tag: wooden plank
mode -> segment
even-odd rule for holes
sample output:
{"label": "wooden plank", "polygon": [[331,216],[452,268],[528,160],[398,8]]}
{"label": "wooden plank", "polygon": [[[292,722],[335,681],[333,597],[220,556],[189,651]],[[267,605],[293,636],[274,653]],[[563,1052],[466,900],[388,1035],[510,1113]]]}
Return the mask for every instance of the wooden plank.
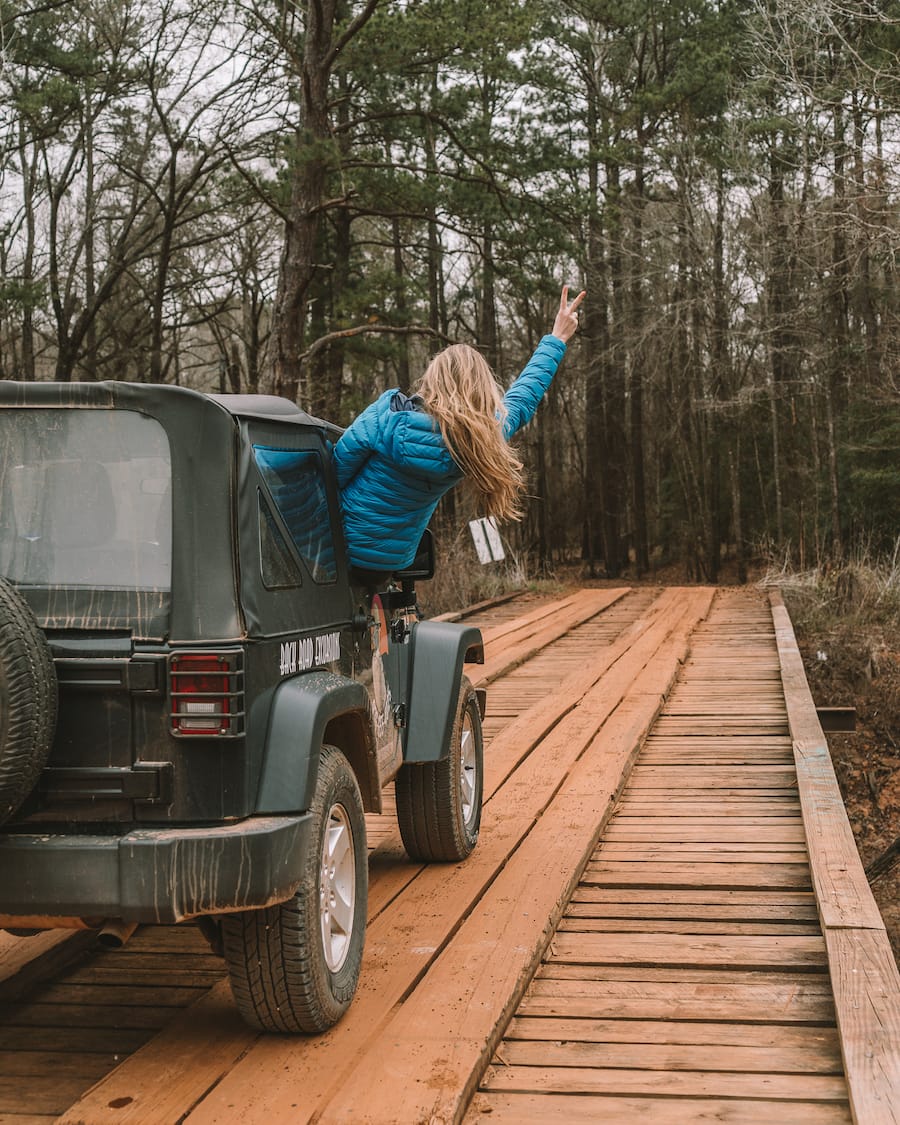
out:
{"label": "wooden plank", "polygon": [[746,1099],[644,1097],[636,1098],[564,1094],[502,1093],[479,1093],[465,1119],[466,1125],[545,1125],[549,1122],[565,1122],[574,1125],[608,1123],[619,1125],[643,1120],[671,1125],[705,1125],[709,1123],[732,1125],[849,1125],[851,1118],[847,1106],[837,1101],[831,1103]]}
{"label": "wooden plank", "polygon": [[805,842],[806,838],[802,823],[797,822],[793,825],[779,824],[767,829],[765,823],[758,826],[735,824],[730,831],[727,824],[717,825],[712,822],[705,825],[697,824],[652,825],[648,823],[641,825],[625,824],[620,820],[609,826],[603,838],[610,841],[681,842],[695,841],[710,842],[757,842],[766,835],[781,842]]}
{"label": "wooden plank", "polygon": [[808,867],[805,848],[801,845],[760,844],[756,850],[748,850],[753,845],[745,844],[742,851],[740,845],[696,842],[686,845],[673,842],[659,844],[649,843],[643,845],[634,843],[608,844],[594,852],[598,862],[607,862],[642,864],[661,862],[672,862],[690,863],[699,862],[733,864],[737,862],[748,864],[801,863]]}
{"label": "wooden plank", "polygon": [[[517,613],[498,624],[489,625],[481,629],[485,648],[492,645],[499,647],[499,642],[513,634],[526,635],[542,623],[572,607],[577,602],[578,592],[574,591],[561,598],[542,602],[524,613]],[[446,618],[438,617],[433,620],[441,620]]]}
{"label": "wooden plank", "polygon": [[208,988],[224,977],[226,969],[220,958],[214,967],[203,969],[170,967],[171,961],[164,968],[150,965],[139,968],[126,968],[111,964],[90,965],[67,973],[65,979],[68,985],[104,986],[115,985],[123,988],[148,989],[156,987],[202,989]]}
{"label": "wooden plank", "polygon": [[682,767],[640,766],[634,780],[634,792],[655,789],[670,789],[672,785],[696,791],[711,790],[721,787],[729,789],[762,786],[789,789],[796,785],[796,776],[793,764],[788,767],[780,769],[766,765],[757,766],[744,766],[739,769],[719,769],[712,767],[699,770],[693,765],[686,765]]}
{"label": "wooden plank", "polygon": [[674,907],[692,907],[696,905],[746,907],[758,903],[767,907],[793,906],[815,908],[815,898],[811,891],[798,891],[781,889],[757,890],[752,891],[717,888],[622,888],[616,889],[580,885],[573,897],[580,901],[620,905],[629,904],[651,904],[670,905]]}
{"label": "wooden plank", "polygon": [[900,1086],[900,1007],[896,1001],[900,991],[900,978],[891,948],[883,931],[827,928],[825,936],[828,949],[837,1018],[854,1119],[860,1125],[893,1125],[900,1120],[900,1101],[897,1096]]}
{"label": "wooden plank", "polygon": [[201,996],[206,990],[204,986],[184,987],[154,987],[78,984],[69,984],[64,977],[61,982],[52,984],[41,990],[39,996],[41,1003],[77,1007],[104,1006],[111,1009],[122,1007],[127,1008],[146,1005],[157,1007],[182,1007]]}
{"label": "wooden plank", "polygon": [[791,751],[763,752],[727,752],[699,749],[677,751],[673,750],[657,751],[650,753],[645,750],[640,758],[644,767],[688,768],[705,767],[709,768],[727,766],[733,770],[762,766],[775,769],[789,767],[793,768],[793,755]]}
{"label": "wooden plank", "polygon": [[[537,992],[524,1000],[519,1010],[520,1015],[561,1015],[586,1018],[616,1018],[624,1020],[698,1020],[743,1021],[770,1024],[773,1018],[773,1006],[753,990],[732,994],[698,996],[693,994],[655,996],[651,993],[631,993],[623,989],[621,996],[609,990],[589,996],[567,996],[547,995]],[[828,996],[791,994],[776,1011],[779,1021],[819,1025],[834,1020],[833,1000]]]}
{"label": "wooden plank", "polygon": [[788,614],[780,599],[772,596],[772,611],[787,708],[794,748],[797,774],[810,853],[813,876],[823,926],[852,926],[882,929],[884,924],[865,876],[837,783],[827,746],[818,718]]}
{"label": "wooden plank", "polygon": [[646,933],[722,935],[816,935],[820,933],[817,919],[806,923],[726,921],[703,918],[694,921],[663,919],[652,917],[642,918],[638,924],[634,918],[592,918],[572,909],[570,904],[565,917],[560,921],[557,932],[600,933]]}
{"label": "wooden plank", "polygon": [[55,1028],[61,1025],[88,1028],[120,1028],[126,1030],[157,1029],[165,1025],[172,1017],[173,1008],[150,1006],[130,1007],[98,1005],[67,1005],[64,1009],[53,1003],[18,1003],[0,1006],[0,1021],[8,1027],[18,1026]]}
{"label": "wooden plank", "polygon": [[[797,789],[795,785],[789,788],[781,787],[767,788],[763,787],[725,788],[715,787],[715,800],[721,804],[732,797],[745,801],[772,798],[798,800]],[[658,801],[668,795],[655,788],[634,791],[638,800]],[[673,800],[703,800],[690,790],[677,786],[672,791]]]}
{"label": "wooden plank", "polygon": [[[609,805],[609,795],[619,790],[642,737],[656,713],[660,700],[654,695],[644,696],[640,676],[633,687],[642,702],[628,719],[624,703],[605,724],[588,754],[581,758],[549,808],[429,970],[425,984],[408,999],[386,1027],[377,1048],[356,1061],[353,1071],[317,1117],[321,1123],[383,1121],[389,1105],[391,1120],[456,1120],[471,1092],[473,1084],[546,941],[577,877],[580,857],[589,855]],[[692,597],[682,628],[681,650],[670,649],[670,683],[686,648],[689,631],[710,606],[713,594],[705,590],[702,598]],[[649,674],[657,679],[660,657]]]}
{"label": "wooden plank", "polygon": [[[545,699],[545,692],[514,740],[506,733],[492,745],[490,759],[495,763],[506,756],[510,766],[497,769],[488,785],[479,846],[465,865],[416,867],[417,876],[397,898],[382,903],[381,912],[369,923],[359,992],[349,1012],[333,1030],[311,1041],[270,1037],[255,1042],[248,1032],[245,1056],[189,1115],[192,1123],[229,1117],[235,1104],[241,1104],[243,1120],[271,1120],[291,1105],[291,1090],[302,1086],[309,1113],[370,1042],[377,1041],[379,1025],[414,985],[459,922],[519,844],[582,749],[589,745],[597,724],[616,707],[632,679],[627,667],[612,676],[602,676],[606,660],[621,660],[633,646],[639,650],[635,660],[646,663],[685,611],[684,599],[675,591],[657,603],[651,622],[637,624],[586,672],[579,671],[564,689]],[[125,1089],[139,1107],[152,1104],[157,1094],[155,1070],[146,1047],[90,1093],[81,1106],[81,1114],[94,1125],[121,1120],[107,1108],[115,1094]],[[186,1109],[210,1090],[202,1071],[192,1090],[181,1088]],[[529,739],[529,752],[514,774],[503,780],[523,756],[522,733]],[[323,1069],[320,1060],[325,1052],[340,1062]],[[210,994],[227,1000],[224,984]],[[169,1032],[158,1041],[163,1051]]]}
{"label": "wooden plank", "polygon": [[900,1122],[900,978],[882,921],[857,851],[789,617],[780,596],[771,595],[772,612],[808,840],[813,881],[828,951],[853,1116],[858,1123]]}
{"label": "wooden plank", "polygon": [[637,964],[711,966],[728,966],[732,968],[808,967],[823,968],[827,966],[825,943],[821,936],[776,935],[763,937],[749,935],[713,936],[669,934],[663,942],[654,934],[631,933],[624,935],[582,933],[578,934],[558,933],[551,944],[547,962],[574,961],[580,964]]}
{"label": "wooden plank", "polygon": [[[667,810],[669,817],[691,817],[708,811],[708,805],[699,801],[694,797],[686,798],[678,794],[673,794],[668,798],[647,799],[636,796],[622,798],[617,808],[617,817],[646,819],[665,815]],[[740,815],[762,816],[766,815],[789,816],[798,821],[801,816],[800,801],[795,797],[772,797],[754,799],[741,795],[720,798],[718,809]]]}
{"label": "wooden plank", "polygon": [[760,842],[708,841],[678,841],[656,844],[642,842],[620,841],[608,842],[601,840],[594,854],[599,858],[624,860],[629,858],[646,859],[652,851],[664,853],[667,858],[682,856],[692,859],[702,855],[712,860],[723,856],[748,862],[750,856],[765,849],[765,854],[797,862],[796,856],[807,857],[806,844],[796,841],[782,842],[775,840],[764,840]]}
{"label": "wooden plank", "polygon": [[514,591],[480,601],[462,610],[449,612],[428,618],[435,621],[457,622],[464,619],[470,619],[478,615],[502,605],[508,605],[511,601],[522,598],[523,594],[521,590]]}
{"label": "wooden plank", "polygon": [[399,838],[395,819],[392,826],[392,836],[378,847],[376,851],[370,854],[369,861],[368,922],[371,926],[372,921],[412,884],[421,871],[421,865],[410,861]]}
{"label": "wooden plank", "polygon": [[744,888],[778,886],[804,888],[811,884],[808,864],[770,864],[734,863],[727,865],[712,863],[654,863],[647,872],[633,863],[598,862],[590,864],[584,875],[587,881],[609,885],[697,886]]}
{"label": "wooden plank", "polygon": [[52,1113],[48,1114],[23,1113],[7,1114],[0,1113],[0,1122],[4,1125],[51,1125],[56,1119],[56,1114]]}
{"label": "wooden plank", "polygon": [[[717,1073],[709,1071],[670,1071],[611,1069],[593,1069],[563,1066],[533,1067],[491,1067],[482,1084],[484,1090],[530,1090],[573,1094],[590,1093],[637,1095],[664,1095],[668,1097],[730,1097],[847,1102],[847,1088],[843,1077],[827,1075]],[[364,1109],[357,1119],[360,1123],[374,1120]]]}
{"label": "wooden plank", "polygon": [[794,992],[820,995],[829,999],[833,997],[829,976],[824,970],[783,968],[755,969],[720,969],[705,966],[626,964],[585,965],[577,962],[544,961],[534,979],[534,986],[549,987],[555,982],[579,982],[569,987],[590,989],[594,984],[604,988],[608,982],[625,982],[642,989],[647,983],[682,986],[738,986],[742,989],[773,990],[772,995],[781,995],[786,986]]}
{"label": "wooden plank", "polygon": [[118,1027],[110,1028],[93,1028],[81,1026],[49,1027],[12,1025],[0,1027],[0,1050],[9,1051],[41,1049],[62,1052],[77,1050],[117,1053],[120,1057],[137,1049],[146,1043],[153,1030],[129,1030]]}
{"label": "wooden plank", "polygon": [[63,1112],[84,1087],[84,1082],[77,1078],[65,1077],[38,1087],[19,1078],[0,1078],[0,1117],[9,1116],[13,1121],[19,1113],[30,1115],[50,1114],[55,1116]]}
{"label": "wooden plank", "polygon": [[[757,831],[761,829],[770,830],[782,828],[790,835],[796,835],[797,829],[802,829],[802,825],[796,817],[779,815],[762,817],[758,816],[726,815],[711,812],[704,816],[687,817],[679,818],[676,827],[678,831],[688,831],[694,829],[719,831],[730,828]],[[638,831],[645,822],[648,826],[648,830],[664,826],[665,817],[658,818],[662,823],[658,826],[652,824],[652,818],[627,817],[615,815],[608,828],[608,833]],[[800,839],[806,840],[805,833]],[[605,833],[604,840],[609,837]]]}
{"label": "wooden plank", "polygon": [[703,1070],[767,1074],[819,1074],[842,1075],[841,1053],[836,1042],[830,1050],[820,1043],[811,1047],[793,1046],[782,1043],[775,1046],[738,1045],[709,1042],[698,1052],[696,1044],[648,1043],[628,1043],[587,1041],[577,1032],[573,1038],[561,1041],[552,1039],[520,1041],[506,1037],[494,1060],[506,1066],[549,1067],[590,1067],[598,1069],[632,1069],[646,1071],[696,1071],[701,1055]]}
{"label": "wooden plank", "polygon": [[[184,923],[174,926],[141,926],[128,942],[127,949],[132,952],[181,953],[196,953],[208,955],[210,951],[210,946],[194,923]],[[108,956],[116,956],[117,952],[113,951]]]}
{"label": "wooden plank", "polygon": [[544,1040],[562,1042],[578,1041],[591,1043],[670,1044],[802,1049],[806,1051],[821,1050],[839,1059],[841,1053],[836,1028],[776,1024],[760,1025],[741,1023],[716,1022],[616,1020],[557,1018],[515,1016],[506,1031],[504,1040]]}
{"label": "wooden plank", "polygon": [[698,925],[703,923],[753,920],[770,924],[787,923],[809,923],[819,925],[815,906],[794,906],[762,904],[750,907],[735,905],[635,903],[597,903],[584,897],[587,887],[584,892],[578,890],[567,907],[567,916],[574,919],[585,918],[623,922],[639,920],[642,925],[654,920],[664,925],[667,920],[671,922],[695,921]]}
{"label": "wooden plank", "polygon": [[554,692],[537,692],[539,701],[506,727],[491,744],[490,753],[485,755],[484,801],[489,801],[496,790],[535,746],[577,707],[592,706],[598,694],[618,701],[630,685],[627,681],[633,669],[658,649],[662,637],[667,636],[683,613],[683,607],[677,591],[667,591],[657,599],[646,613],[623,630],[613,643],[592,658],[589,665],[568,676]]}
{"label": "wooden plank", "polygon": [[82,959],[96,943],[96,931],[49,930],[29,937],[19,937],[0,931],[0,1001],[15,1001],[41,982],[49,979],[66,967]]}
{"label": "wooden plank", "polygon": [[0,1057],[0,1078],[34,1078],[46,1080],[48,1075],[52,1075],[54,1081],[60,1077],[81,1079],[87,1086],[116,1066],[119,1057],[113,1052],[102,1052],[31,1050],[15,1050],[6,1052]]}
{"label": "wooden plank", "polygon": [[547,623],[534,630],[514,631],[499,642],[499,651],[493,652],[498,646],[497,642],[486,645],[484,664],[469,666],[469,676],[477,686],[484,686],[522,664],[537,652],[561,637],[575,626],[600,613],[628,593],[628,588],[605,590],[581,590],[563,606],[549,616]]}
{"label": "wooden plank", "polygon": [[223,983],[174,1019],[167,1027],[165,1036],[151,1040],[143,1049],[137,1075],[131,1059],[110,1074],[101,1085],[102,1097],[98,1100],[94,1091],[79,1090],[79,1101],[73,1099],[59,1119],[59,1125],[98,1125],[99,1121],[114,1120],[129,1125],[178,1122],[197,1096],[197,1089],[207,1090],[222,1077],[256,1037],[241,1020]]}
{"label": "wooden plank", "polygon": [[221,973],[224,968],[224,959],[209,952],[201,954],[191,952],[171,953],[136,952],[126,946],[120,950],[97,953],[82,965],[70,970],[67,977],[92,969],[105,973],[121,973],[125,978],[133,970],[156,972],[170,971],[173,966],[186,972],[195,971],[202,974],[217,970]]}
{"label": "wooden plank", "polygon": [[805,830],[809,843],[813,880],[824,926],[845,927],[849,926],[883,929],[884,925],[861,864],[823,734],[819,741],[799,740],[794,743],[797,774],[801,794]]}

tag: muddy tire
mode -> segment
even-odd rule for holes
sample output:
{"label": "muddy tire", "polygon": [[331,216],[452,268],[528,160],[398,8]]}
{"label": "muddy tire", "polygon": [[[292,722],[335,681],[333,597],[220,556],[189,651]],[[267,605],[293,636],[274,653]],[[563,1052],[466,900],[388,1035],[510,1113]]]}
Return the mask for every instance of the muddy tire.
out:
{"label": "muddy tire", "polygon": [[272,907],[225,915],[221,917],[223,945],[233,994],[239,1011],[250,1025],[265,1031],[319,1033],[333,1026],[346,1011],[356,991],[362,959],[367,907],[368,865],[364,812],[356,779],[344,755],[333,747],[324,747],[312,806],[313,824],[304,877],[292,899]]}
{"label": "muddy tire", "polygon": [[0,578],[0,824],[12,816],[35,786],[48,757],[55,729],[57,709],[57,684],[52,658],[45,638],[29,607],[9,583]]}
{"label": "muddy tire", "polygon": [[456,862],[466,859],[477,844],[480,827],[483,786],[483,740],[480,711],[476,694],[468,678],[462,676],[449,756],[433,763],[403,765],[397,777],[395,787],[398,819],[402,840],[411,859],[426,862]]}

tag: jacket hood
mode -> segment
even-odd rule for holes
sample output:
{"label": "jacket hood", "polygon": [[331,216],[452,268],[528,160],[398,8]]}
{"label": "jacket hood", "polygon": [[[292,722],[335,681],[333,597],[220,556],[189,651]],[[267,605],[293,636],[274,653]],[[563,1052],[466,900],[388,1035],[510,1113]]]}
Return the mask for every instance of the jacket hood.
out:
{"label": "jacket hood", "polygon": [[[384,440],[384,448],[389,459],[410,472],[428,479],[446,480],[448,476],[462,477],[462,472],[456,464],[446,446],[437,423],[421,406],[421,400],[408,398],[399,391],[386,396],[386,401],[379,420]],[[401,397],[397,399],[400,409],[393,406],[394,394]]]}

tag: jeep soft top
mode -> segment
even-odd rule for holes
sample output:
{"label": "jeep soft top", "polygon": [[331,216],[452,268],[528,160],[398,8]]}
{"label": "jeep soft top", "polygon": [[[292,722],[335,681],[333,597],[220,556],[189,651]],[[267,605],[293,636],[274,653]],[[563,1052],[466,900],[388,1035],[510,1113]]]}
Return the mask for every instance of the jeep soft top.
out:
{"label": "jeep soft top", "polygon": [[[207,395],[177,387],[122,383],[0,383],[0,810],[7,818],[0,841],[0,924],[12,927],[201,919],[215,944],[225,947],[238,1005],[252,1023],[277,1030],[317,1030],[334,1023],[353,995],[361,957],[365,911],[366,860],[364,810],[381,811],[381,787],[395,778],[401,834],[412,856],[427,860],[466,858],[477,840],[481,797],[481,699],[467,686],[462,663],[481,658],[481,635],[471,627],[417,620],[412,572],[373,597],[351,585],[329,448],[341,430],[273,396]],[[260,957],[260,941],[277,971],[279,1003],[248,967]]]}

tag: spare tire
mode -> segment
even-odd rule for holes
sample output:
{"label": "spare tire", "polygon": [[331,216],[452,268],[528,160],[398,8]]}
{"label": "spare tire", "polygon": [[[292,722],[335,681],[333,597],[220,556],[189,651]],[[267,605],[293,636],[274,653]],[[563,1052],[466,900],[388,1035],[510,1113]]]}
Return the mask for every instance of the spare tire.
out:
{"label": "spare tire", "polygon": [[48,757],[56,724],[57,704],[57,685],[52,658],[45,638],[29,607],[9,583],[0,578],[0,824],[17,810],[36,784]]}

